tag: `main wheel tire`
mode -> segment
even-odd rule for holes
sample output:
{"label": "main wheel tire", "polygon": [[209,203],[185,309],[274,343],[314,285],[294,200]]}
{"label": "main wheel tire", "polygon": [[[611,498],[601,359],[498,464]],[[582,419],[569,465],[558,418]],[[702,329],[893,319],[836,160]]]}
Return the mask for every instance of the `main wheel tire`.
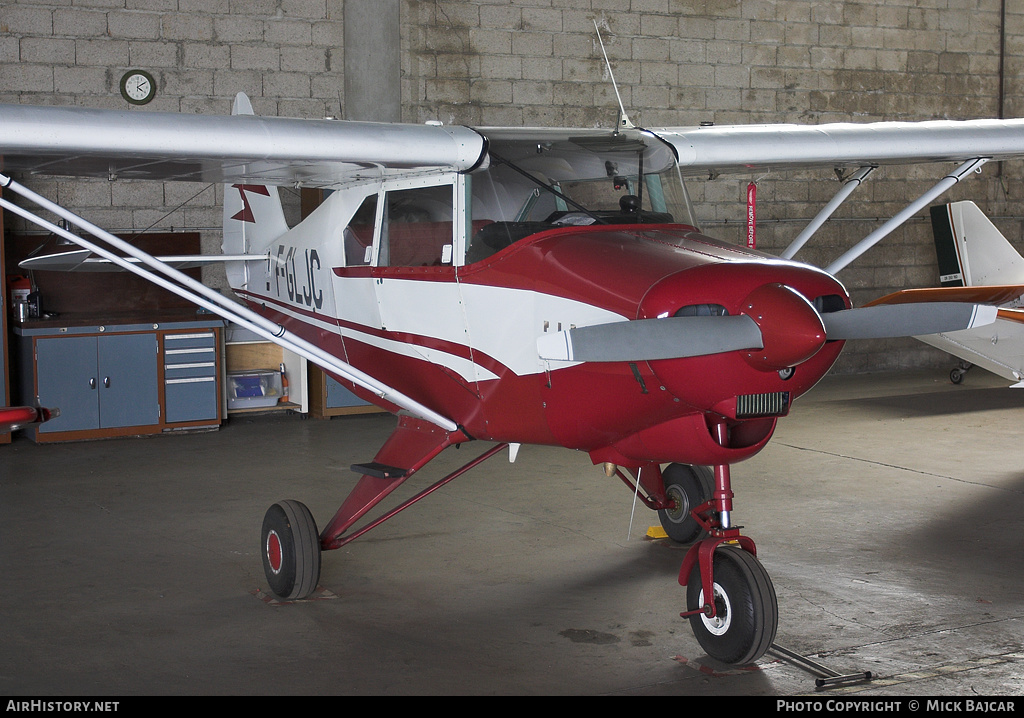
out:
{"label": "main wheel tire", "polygon": [[[702,613],[689,617],[691,627],[699,643],[709,656],[725,663],[740,665],[752,663],[762,657],[774,641],[778,623],[778,606],[775,591],[767,572],[755,556],[735,546],[721,546],[713,553],[713,575],[716,615],[713,619]],[[687,591],[687,607],[691,611],[700,609],[705,604],[699,566],[695,566],[688,580]]]}
{"label": "main wheel tire", "polygon": [[278,597],[285,600],[296,600],[308,597],[315,589],[319,582],[321,563],[320,538],[314,519],[308,508],[298,501],[287,500],[273,504],[265,514],[261,534],[261,548],[265,574],[271,591]]}
{"label": "main wheel tire", "polygon": [[694,466],[672,463],[662,473],[666,496],[675,502],[675,508],[658,510],[658,515],[663,528],[672,540],[684,544],[692,543],[706,536],[706,532],[690,515],[691,510],[711,499],[714,488],[714,478],[710,468],[703,466]]}

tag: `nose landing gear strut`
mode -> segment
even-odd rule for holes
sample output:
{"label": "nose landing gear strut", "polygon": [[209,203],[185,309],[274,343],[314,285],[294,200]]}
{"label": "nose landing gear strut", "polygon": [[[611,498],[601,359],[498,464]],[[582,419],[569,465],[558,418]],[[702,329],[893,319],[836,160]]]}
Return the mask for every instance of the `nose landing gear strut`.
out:
{"label": "nose landing gear strut", "polygon": [[[701,647],[713,658],[729,664],[748,664],[760,659],[773,643],[778,625],[778,606],[775,591],[767,572],[756,557],[756,547],[752,539],[741,534],[742,527],[731,525],[732,498],[730,466],[722,464],[714,467],[715,487],[712,499],[693,509],[690,516],[708,533],[707,537],[694,544],[687,553],[680,569],[679,583],[687,588],[687,610],[680,615],[689,619],[693,631]],[[723,423],[716,426],[716,438],[723,444],[727,429]]]}

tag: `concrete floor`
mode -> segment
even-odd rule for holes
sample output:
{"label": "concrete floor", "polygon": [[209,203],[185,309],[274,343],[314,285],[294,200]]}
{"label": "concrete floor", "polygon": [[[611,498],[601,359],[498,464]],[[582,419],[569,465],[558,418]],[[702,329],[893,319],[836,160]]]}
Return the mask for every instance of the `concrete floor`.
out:
{"label": "concrete floor", "polygon": [[[752,670],[736,670],[705,657],[682,618],[683,591],[675,581],[684,550],[644,538],[657,516],[633,503],[633,494],[578,453],[545,447],[524,447],[514,465],[502,454],[341,550],[324,554],[320,599],[279,606],[267,598],[257,544],[263,513],[272,502],[291,497],[307,503],[322,526],[355,481],[348,464],[370,460],[395,423],[383,415],[308,421],[293,415],[236,418],[214,433],[39,446],[20,438],[0,449],[0,695],[428,694],[794,695],[814,693],[813,675],[769,654]],[[1021,450],[1024,394],[978,369],[955,387],[939,372],[827,379],[796,405],[764,452],[734,469],[735,518],[756,541],[780,599],[778,643],[843,673],[872,671],[877,680],[831,692],[836,696],[1024,695],[1024,454]],[[445,453],[399,491],[407,497],[488,447],[469,445]]]}

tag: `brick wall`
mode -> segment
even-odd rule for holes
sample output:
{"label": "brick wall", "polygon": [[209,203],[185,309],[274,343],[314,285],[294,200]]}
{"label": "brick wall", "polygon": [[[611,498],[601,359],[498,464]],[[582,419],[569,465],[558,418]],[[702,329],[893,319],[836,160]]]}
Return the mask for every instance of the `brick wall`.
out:
{"label": "brick wall", "polygon": [[[478,125],[611,126],[616,120],[616,99],[595,37],[594,22],[600,27],[624,103],[635,123],[648,126],[774,122],[820,122],[985,117],[1021,115],[1024,19],[1018,4],[1007,3],[1004,79],[1000,101],[1001,0],[863,0],[859,2],[815,3],[797,0],[401,0],[401,66],[402,119]],[[248,92],[258,113],[309,117],[344,116],[343,0],[5,0],[0,7],[0,101],[124,107],[116,86],[124,69],[143,66],[157,77],[160,93],[148,109],[209,113],[228,113],[235,92]],[[103,226],[119,228],[202,226],[207,247],[219,245],[220,188],[45,182],[35,185]],[[946,166],[877,171],[797,258],[825,265],[941,178]],[[937,276],[929,227],[923,213],[840,273],[857,303],[904,287],[935,285]],[[832,173],[776,174],[759,179],[758,248],[779,253],[839,187]],[[977,200],[1018,247],[1022,247],[1021,163],[986,166],[982,174],[959,185],[943,198]],[[733,242],[743,241],[746,178],[691,184],[707,232]],[[909,339],[849,345],[837,370],[846,372],[899,367],[950,365],[949,357]],[[183,209],[175,208],[194,193],[199,196]]]}

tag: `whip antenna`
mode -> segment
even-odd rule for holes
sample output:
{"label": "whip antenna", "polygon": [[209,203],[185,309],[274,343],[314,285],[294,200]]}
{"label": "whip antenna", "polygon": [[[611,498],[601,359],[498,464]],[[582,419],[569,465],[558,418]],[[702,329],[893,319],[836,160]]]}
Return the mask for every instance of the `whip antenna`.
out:
{"label": "whip antenna", "polygon": [[605,48],[596,19],[594,22],[595,28],[600,46],[619,106],[620,115],[617,123],[618,128],[631,129],[635,127],[629,118],[624,107]]}

